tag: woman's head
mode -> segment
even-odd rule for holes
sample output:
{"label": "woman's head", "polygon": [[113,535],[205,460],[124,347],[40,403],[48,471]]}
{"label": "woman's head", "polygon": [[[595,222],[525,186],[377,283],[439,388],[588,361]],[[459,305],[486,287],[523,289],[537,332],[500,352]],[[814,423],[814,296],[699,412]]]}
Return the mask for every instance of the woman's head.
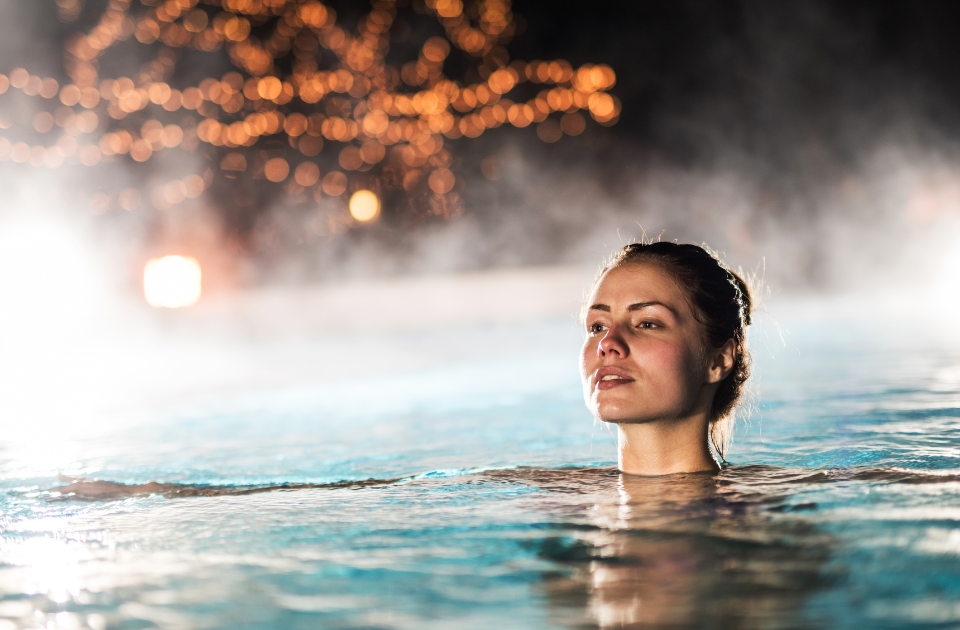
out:
{"label": "woman's head", "polygon": [[623,248],[599,275],[583,312],[587,335],[581,358],[581,372],[588,406],[598,419],[619,423],[633,423],[684,417],[706,412],[715,447],[722,451],[722,421],[731,415],[748,377],[750,362],[745,343],[745,326],[750,323],[751,299],[746,283],[703,248],[694,245],[661,242],[646,244],[632,244]]}

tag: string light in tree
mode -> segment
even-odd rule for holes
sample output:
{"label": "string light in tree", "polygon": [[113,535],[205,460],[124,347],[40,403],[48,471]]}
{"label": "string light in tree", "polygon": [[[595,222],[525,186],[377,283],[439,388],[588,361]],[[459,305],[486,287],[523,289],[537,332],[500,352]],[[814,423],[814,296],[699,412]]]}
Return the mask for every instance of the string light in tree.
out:
{"label": "string light in tree", "polygon": [[[38,146],[0,136],[0,159],[53,168],[69,162],[93,167],[106,162],[150,162],[173,150],[194,153],[203,146],[212,147],[216,157],[200,175],[189,174],[146,192],[136,201],[128,188],[116,193],[121,207],[135,208],[143,197],[161,209],[198,196],[219,176],[231,179],[252,178],[283,185],[289,190],[311,190],[316,200],[364,188],[377,198],[377,216],[385,196],[399,197],[418,212],[448,217],[461,212],[453,141],[476,138],[497,127],[535,128],[538,139],[550,143],[585,132],[588,116],[603,126],[617,123],[621,105],[609,91],[617,83],[614,71],[606,65],[586,64],[576,68],[565,60],[533,61],[511,60],[506,47],[517,31],[509,0],[425,0],[420,10],[440,23],[444,35],[425,39],[413,60],[390,59],[391,39],[399,8],[395,0],[375,0],[352,32],[343,29],[333,8],[314,0],[110,0],[94,26],[65,43],[65,69],[72,82],[61,86],[55,79],[37,77],[20,67],[0,76],[0,94],[16,90],[49,103],[29,121],[34,135],[60,134],[56,139]],[[180,80],[176,69],[184,50],[227,56],[236,69],[189,85]],[[135,42],[157,52],[131,76],[101,77],[101,62],[124,42]],[[77,0],[57,0],[62,19],[77,19]],[[460,77],[448,76],[445,64],[454,53],[461,58],[450,67],[467,67]],[[0,116],[0,129],[10,130],[14,124]]]}

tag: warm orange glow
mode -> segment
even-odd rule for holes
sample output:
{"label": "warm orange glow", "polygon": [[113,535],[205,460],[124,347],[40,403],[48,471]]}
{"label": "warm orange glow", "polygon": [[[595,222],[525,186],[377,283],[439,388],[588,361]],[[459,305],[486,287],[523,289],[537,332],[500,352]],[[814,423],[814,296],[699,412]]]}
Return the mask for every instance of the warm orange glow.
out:
{"label": "warm orange glow", "polygon": [[537,133],[539,138],[544,142],[551,143],[559,141],[563,134],[560,123],[552,119],[547,119],[539,124],[537,127]]}
{"label": "warm orange glow", "polygon": [[368,222],[373,220],[379,215],[380,207],[380,203],[379,199],[375,193],[369,190],[359,190],[352,195],[349,202],[349,207],[350,213],[357,221],[364,222]]}
{"label": "warm orange glow", "polygon": [[36,131],[40,133],[47,133],[53,128],[54,122],[53,116],[47,112],[38,112],[33,119],[33,126]]}
{"label": "warm orange glow", "polygon": [[337,171],[331,171],[322,179],[322,191],[328,195],[335,197],[341,195],[346,191],[347,183],[347,179],[344,173]]}
{"label": "warm orange glow", "polygon": [[568,113],[561,116],[560,124],[563,132],[572,136],[578,135],[584,131],[586,127],[586,122],[582,115],[578,113]]}
{"label": "warm orange glow", "polygon": [[442,168],[438,168],[431,173],[428,179],[428,185],[436,194],[444,194],[448,192],[452,189],[455,182],[455,177],[448,169]]}
{"label": "warm orange glow", "polygon": [[311,162],[304,162],[299,164],[295,170],[295,181],[300,185],[305,187],[314,185],[319,179],[320,172],[318,166]]}
{"label": "warm orange glow", "polygon": [[191,306],[199,300],[201,293],[201,267],[195,258],[176,255],[171,255],[148,261],[144,273],[144,293],[147,303],[156,308],[178,308]]}
{"label": "warm orange glow", "polygon": [[[67,81],[33,75],[25,68],[0,68],[0,94],[12,89],[47,100],[27,122],[38,134],[61,133],[60,137],[34,146],[0,135],[2,159],[50,168],[77,163],[93,168],[116,162],[144,162],[173,154],[202,154],[219,176],[286,182],[285,194],[302,195],[302,188],[316,186],[313,196],[338,196],[363,184],[390,199],[398,192],[420,211],[448,218],[462,212],[461,198],[455,191],[457,159],[446,140],[473,138],[507,124],[550,143],[585,132],[588,123],[608,126],[618,123],[622,103],[610,92],[617,75],[608,65],[586,63],[576,68],[566,60],[512,60],[509,51],[517,27],[510,0],[423,0],[416,11],[436,19],[438,28],[420,43],[417,56],[401,64],[387,59],[398,9],[394,1],[374,2],[371,11],[346,28],[334,10],[315,0],[145,0],[135,11],[130,0],[110,0],[97,21],[65,44]],[[235,67],[222,76],[202,78],[195,86],[183,85],[177,65],[182,56],[179,48],[224,55]],[[101,77],[101,68],[116,67],[106,56],[121,42],[162,45],[134,76]],[[199,197],[213,182],[180,173],[170,175],[179,178],[142,195],[160,209]],[[75,21],[83,3],[77,0],[58,0],[60,19]],[[106,193],[114,207],[138,207],[131,194],[117,190]],[[339,163],[339,169],[321,178],[319,168],[301,160],[322,154],[321,163]],[[482,170],[489,180],[501,176],[493,157]],[[469,65],[458,77],[447,73],[464,65],[446,63],[451,55]],[[0,130],[11,128],[0,119]]]}
{"label": "warm orange glow", "polygon": [[279,183],[285,180],[289,173],[289,165],[285,159],[281,158],[273,158],[266,162],[264,169],[265,177],[270,181]]}

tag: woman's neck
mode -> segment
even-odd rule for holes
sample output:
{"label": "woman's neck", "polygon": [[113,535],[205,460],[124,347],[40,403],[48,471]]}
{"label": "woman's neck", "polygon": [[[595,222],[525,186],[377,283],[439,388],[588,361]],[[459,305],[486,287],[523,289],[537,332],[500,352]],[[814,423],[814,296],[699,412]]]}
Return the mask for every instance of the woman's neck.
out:
{"label": "woman's neck", "polygon": [[649,476],[691,472],[718,471],[719,467],[710,451],[707,438],[707,420],[698,414],[690,418],[681,420],[618,424],[618,461],[620,470],[624,473]]}

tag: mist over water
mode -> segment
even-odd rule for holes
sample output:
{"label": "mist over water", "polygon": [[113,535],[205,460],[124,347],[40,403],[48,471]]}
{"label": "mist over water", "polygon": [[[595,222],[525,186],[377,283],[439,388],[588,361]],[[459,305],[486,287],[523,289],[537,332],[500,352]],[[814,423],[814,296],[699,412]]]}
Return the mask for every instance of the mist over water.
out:
{"label": "mist over water", "polygon": [[[24,439],[35,439],[38,429],[82,433],[85,422],[125,424],[153,406],[377,374],[524,354],[528,334],[499,335],[497,329],[551,320],[559,327],[536,342],[540,352],[564,341],[572,375],[578,334],[574,317],[599,261],[629,241],[659,238],[709,244],[733,267],[762,277],[771,315],[753,347],[768,356],[791,356],[797,345],[778,323],[812,307],[877,320],[876,300],[856,297],[891,292],[936,318],[952,314],[960,263],[960,156],[949,91],[932,69],[878,41],[878,26],[825,3],[789,6],[743,3],[721,21],[706,8],[673,9],[644,5],[616,24],[599,16],[580,29],[544,16],[576,14],[572,5],[515,7],[527,16],[528,30],[517,38],[517,55],[529,59],[570,53],[614,66],[624,107],[620,123],[607,129],[591,123],[584,134],[544,145],[532,129],[500,128],[474,140],[452,141],[466,210],[452,219],[383,220],[334,235],[313,230],[317,207],[291,204],[280,193],[249,220],[253,235],[241,244],[228,199],[210,192],[186,207],[91,212],[90,199],[98,191],[167,180],[184,161],[152,159],[147,168],[129,161],[92,168],[65,165],[57,169],[5,162],[0,167],[0,375],[5,414],[20,419]],[[59,24],[52,6],[9,2],[0,9],[4,61],[57,76],[62,36],[77,24]],[[204,294],[198,307],[178,312],[153,311],[142,302],[142,272],[148,257],[189,252],[203,264]],[[784,298],[813,291],[855,296],[813,307]],[[568,50],[551,50],[549,29],[569,35]],[[494,158],[497,180],[483,176],[480,162]],[[445,330],[430,342],[410,337]],[[98,15],[97,2],[89,0],[85,10]],[[28,121],[30,111],[10,112]]]}
{"label": "mist over water", "polygon": [[[366,320],[340,311],[381,308],[377,295],[388,295],[394,329],[508,321],[521,305],[525,322],[538,317],[572,319],[600,260],[624,244],[646,237],[708,244],[730,264],[762,279],[761,294],[777,298],[819,292],[862,295],[921,290],[941,297],[923,304],[948,314],[960,264],[960,152],[958,146],[957,88],[945,79],[958,52],[946,28],[949,8],[824,2],[783,5],[747,1],[720,6],[634,3],[603,10],[566,3],[517,3],[527,27],[510,43],[513,56],[526,59],[568,57],[575,64],[590,60],[614,67],[623,116],[612,128],[591,123],[583,134],[546,145],[533,129],[494,128],[477,139],[450,140],[464,211],[449,219],[393,215],[337,233],[315,229],[318,213],[342,201],[327,198],[318,204],[260,195],[256,213],[241,216],[230,201],[231,179],[187,204],[158,211],[145,202],[133,211],[90,205],[93,194],[129,186],[144,186],[207,167],[201,156],[163,155],[143,165],[127,160],[92,168],[67,164],[55,169],[3,161],[0,171],[0,317],[5,341],[19,349],[8,356],[64,356],[64,347],[75,346],[75,366],[83,363],[81,346],[99,335],[182,334],[211,330],[253,338],[322,334]],[[63,41],[75,29],[89,28],[105,3],[87,0],[76,22],[62,23],[54,4],[9,3],[0,8],[0,72],[21,65],[35,73],[62,77]],[[142,272],[148,257],[185,252],[201,259],[205,293],[195,313],[154,314],[142,302]],[[228,69],[222,53],[190,57],[190,76],[216,75]],[[29,123],[29,102],[5,93],[6,118]],[[117,64],[141,64],[147,48],[131,41]],[[356,6],[332,3],[347,26],[361,14]]]}
{"label": "mist over water", "polygon": [[[612,250],[642,237],[707,243],[733,266],[762,270],[772,290],[882,288],[939,280],[953,259],[960,197],[955,88],[941,80],[948,64],[932,63],[955,52],[936,22],[948,18],[947,9],[823,2],[784,6],[742,1],[722,8],[641,3],[582,15],[573,4],[519,3],[514,7],[528,25],[511,45],[517,57],[566,55],[609,63],[619,75],[615,92],[624,104],[621,121],[609,129],[590,124],[585,134],[548,145],[539,141],[532,129],[494,129],[481,138],[452,141],[466,210],[452,220],[385,220],[338,234],[319,235],[311,228],[316,208],[292,204],[279,195],[243,222],[253,226],[245,245],[237,246],[229,199],[209,193],[188,209],[121,211],[91,216],[86,198],[103,188],[162,180],[183,161],[153,160],[149,171],[129,162],[91,170],[77,166],[53,169],[4,162],[3,215],[36,214],[76,233],[88,248],[109,259],[118,288],[135,289],[143,260],[167,247],[201,250],[209,288],[296,283],[538,265],[594,266]],[[2,57],[7,64],[57,76],[62,37],[99,14],[101,3],[88,0],[78,23],[60,24],[53,5],[12,3],[4,7]],[[480,162],[492,157],[500,177],[492,182],[480,174]],[[223,70],[215,54],[197,58],[215,75]],[[337,7],[349,21],[351,7]],[[26,118],[21,106],[9,116]]]}
{"label": "mist over water", "polygon": [[[418,355],[431,366],[456,358],[442,343],[429,351],[403,341],[402,334],[439,328],[454,330],[541,320],[568,323],[571,348],[577,344],[575,314],[600,260],[629,241],[658,238],[708,244],[732,266],[761,278],[760,301],[771,298],[764,352],[787,353],[776,323],[801,307],[789,296],[822,292],[854,296],[825,307],[876,319],[875,302],[856,297],[890,293],[937,318],[952,314],[960,263],[960,160],[956,90],[935,61],[956,52],[942,25],[950,16],[897,6],[739,2],[724,7],[627,2],[615,10],[585,9],[574,3],[516,3],[528,26],[510,45],[516,58],[605,62],[618,73],[614,92],[624,104],[620,122],[609,128],[591,123],[583,134],[545,145],[531,127],[492,129],[479,138],[450,141],[465,211],[449,219],[393,216],[337,233],[315,229],[318,213],[341,201],[325,199],[318,205],[291,202],[282,192],[264,199],[257,213],[241,216],[230,200],[231,179],[189,204],[158,210],[145,203],[133,211],[90,206],[98,191],[156,183],[207,167],[199,156],[165,155],[141,165],[128,160],[91,168],[71,164],[52,169],[7,161],[0,168],[0,334],[7,410],[67,427],[81,411],[93,417],[114,409],[241,388],[344,378],[341,352],[358,333],[375,330],[388,352],[381,366],[350,356],[350,370],[397,371]],[[101,14],[103,2],[88,0],[77,23],[60,23],[54,5],[10,2],[0,8],[0,73],[19,65],[39,74],[62,76],[62,44],[66,35]],[[198,306],[181,312],[155,312],[142,302],[142,273],[147,258],[187,252],[203,264],[204,294]],[[217,55],[192,57],[191,75],[217,75],[229,68]],[[4,94],[12,120],[30,121],[29,101]],[[475,356],[477,341],[460,342],[462,357]],[[138,65],[142,47],[132,42],[127,62]],[[352,8],[332,3],[348,22]]]}

